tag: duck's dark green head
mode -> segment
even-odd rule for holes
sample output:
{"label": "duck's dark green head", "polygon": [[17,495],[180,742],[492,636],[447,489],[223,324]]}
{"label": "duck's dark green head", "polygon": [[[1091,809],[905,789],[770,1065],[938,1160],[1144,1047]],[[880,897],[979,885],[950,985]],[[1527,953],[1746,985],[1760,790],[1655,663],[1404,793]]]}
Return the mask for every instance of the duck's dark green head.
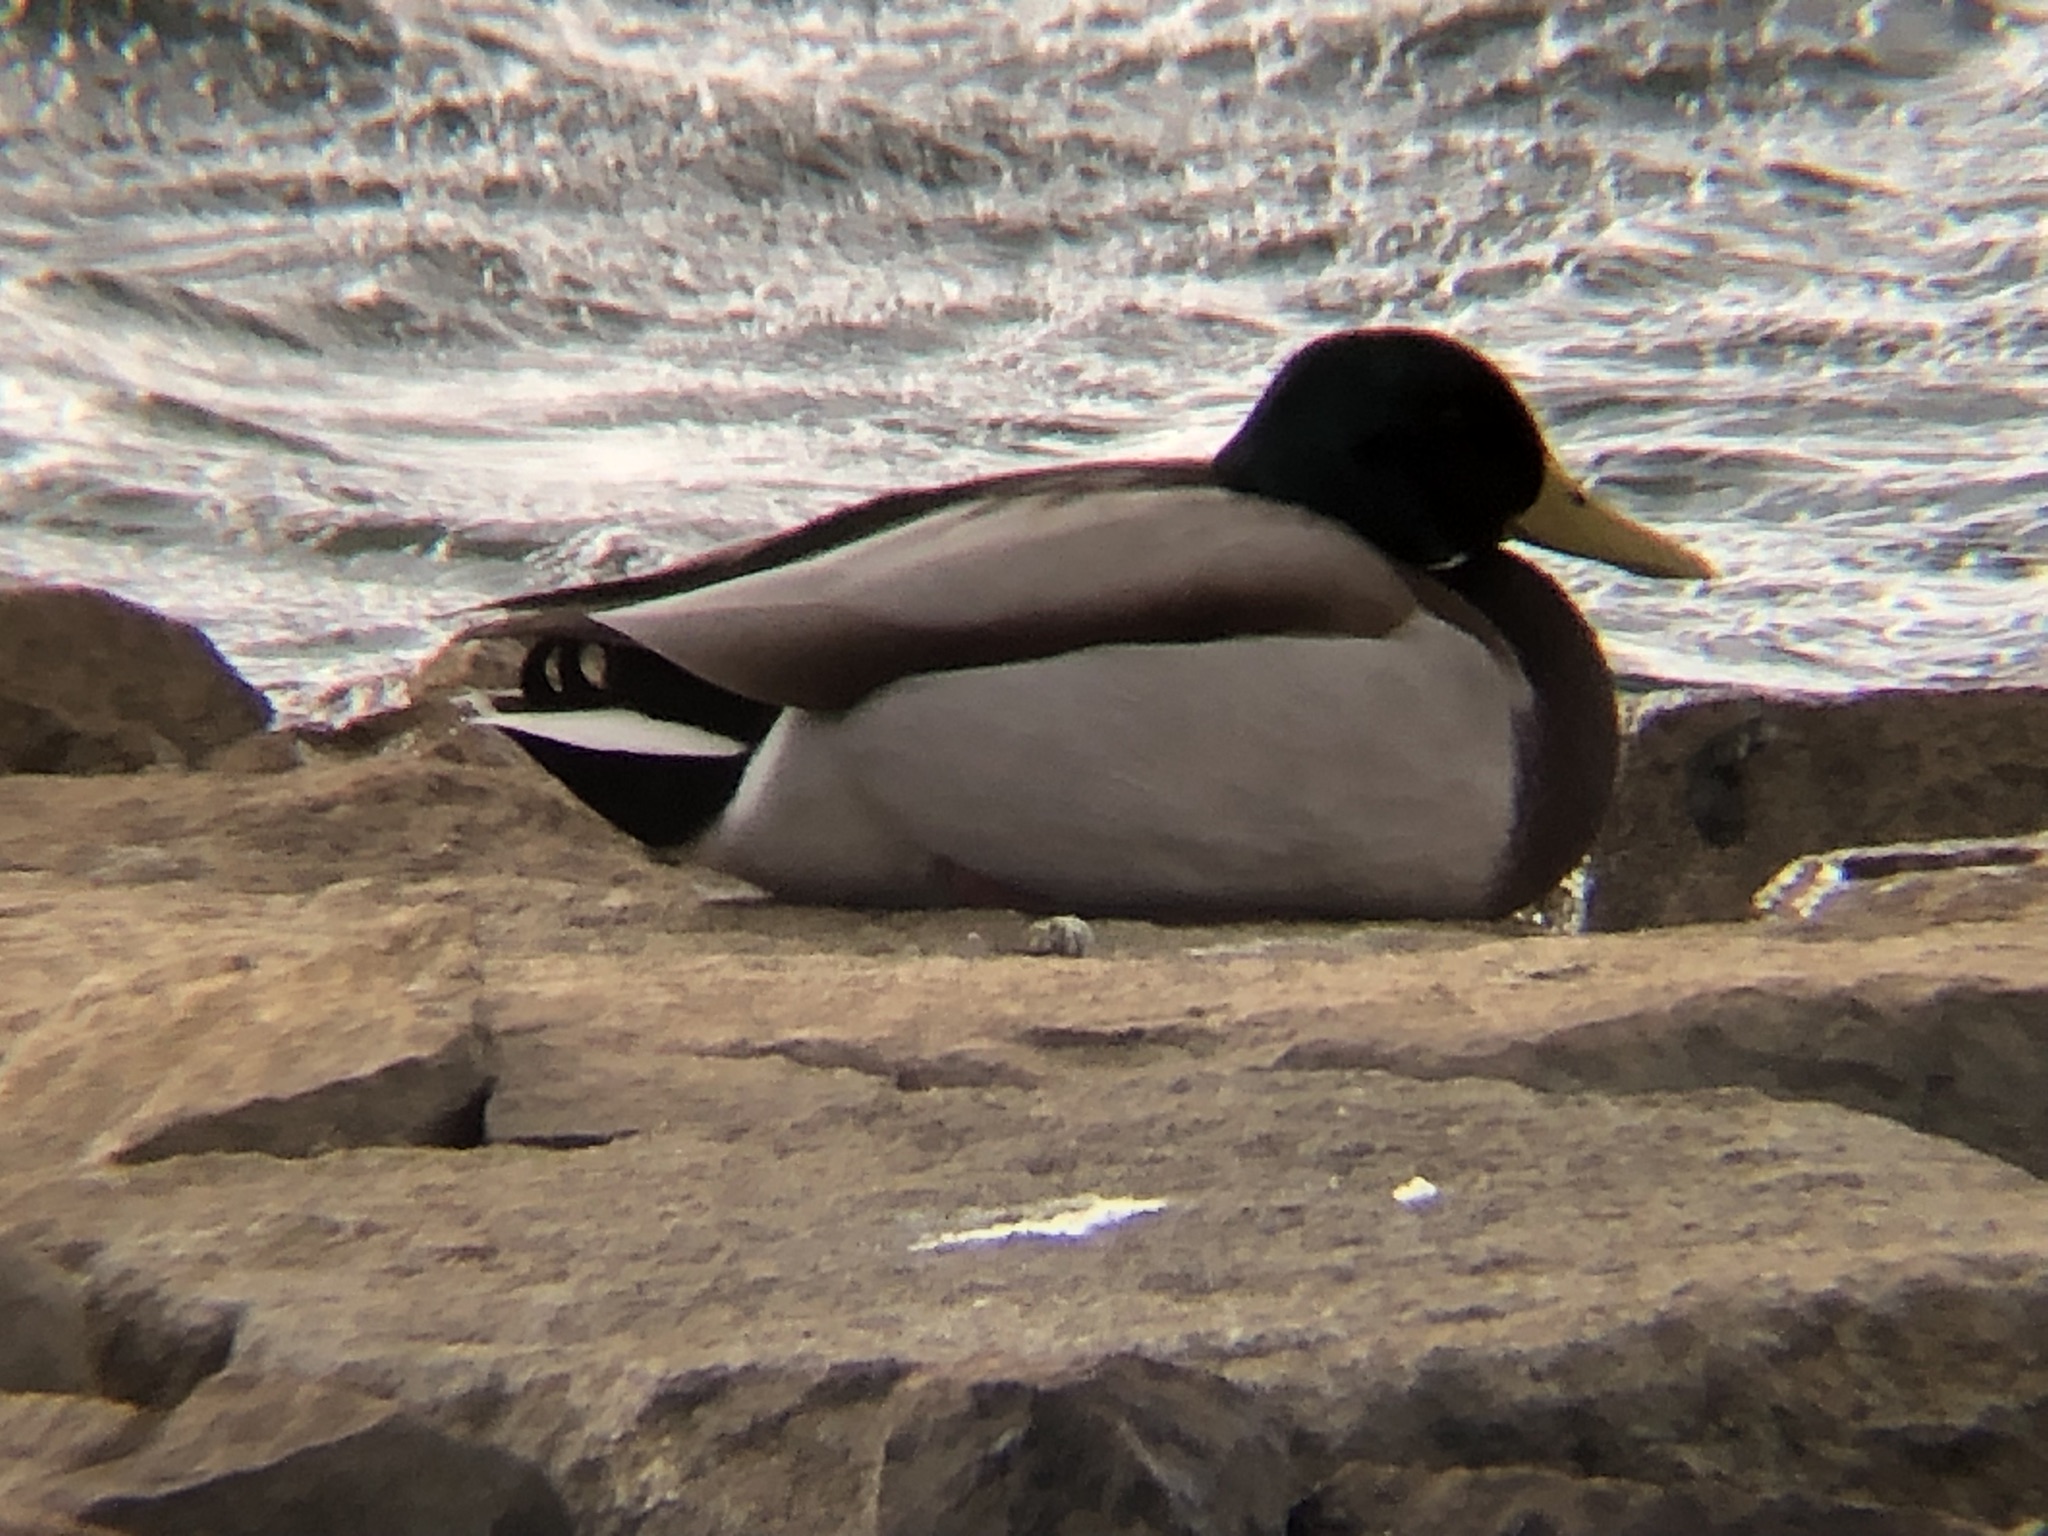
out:
{"label": "duck's dark green head", "polygon": [[1429,567],[1498,544],[1512,518],[1535,502],[1544,476],[1546,455],[1541,431],[1511,383],[1478,352],[1439,334],[1403,328],[1344,332],[1315,341],[1287,361],[1215,464],[1226,486],[1308,507],[1352,526],[1377,547],[1408,563]]}
{"label": "duck's dark green head", "polygon": [[1507,378],[1477,351],[1440,333],[1389,327],[1340,333],[1316,341],[1289,358],[1213,467],[1230,489],[1296,503],[1342,522],[1394,558],[1423,567],[1451,564],[1515,536],[1652,575],[1699,577],[1712,574],[1709,564],[1662,535],[1629,521],[1589,496],[1560,471],[1531,412]]}

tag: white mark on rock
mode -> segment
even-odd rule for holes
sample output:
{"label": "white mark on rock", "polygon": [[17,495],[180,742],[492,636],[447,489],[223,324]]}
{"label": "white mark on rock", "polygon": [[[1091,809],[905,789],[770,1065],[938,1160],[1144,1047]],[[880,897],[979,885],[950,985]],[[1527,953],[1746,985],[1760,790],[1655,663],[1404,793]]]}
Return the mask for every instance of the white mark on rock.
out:
{"label": "white mark on rock", "polygon": [[1090,1195],[1035,1208],[1016,1217],[976,1227],[941,1233],[912,1243],[913,1252],[933,1252],[1026,1239],[1079,1240],[1097,1232],[1168,1208],[1167,1200]]}
{"label": "white mark on rock", "polygon": [[1434,1183],[1418,1175],[1410,1178],[1392,1191],[1392,1198],[1408,1210],[1417,1211],[1433,1206],[1441,1199],[1441,1191]]}

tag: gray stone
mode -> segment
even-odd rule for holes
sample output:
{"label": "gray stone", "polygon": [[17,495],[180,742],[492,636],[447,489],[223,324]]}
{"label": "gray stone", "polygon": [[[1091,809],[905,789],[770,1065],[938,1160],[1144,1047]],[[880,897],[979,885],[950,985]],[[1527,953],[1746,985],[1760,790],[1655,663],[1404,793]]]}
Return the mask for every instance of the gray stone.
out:
{"label": "gray stone", "polygon": [[1611,930],[1747,918],[1756,889],[1794,858],[1835,848],[1939,839],[2008,837],[2048,829],[2048,688],[2015,687],[1972,690],[1895,690],[1829,698],[1743,693],[1657,694],[1633,703],[1614,801],[1585,871],[1581,921],[1592,930]]}
{"label": "gray stone", "polygon": [[1551,1092],[1619,1094],[1695,1091],[1710,1086],[1748,1087],[1785,1099],[1821,1099],[1963,1142],[2048,1176],[2048,972],[2026,926],[1985,924],[1853,941],[1826,931],[1795,936],[1783,927],[1672,935],[1672,945],[1649,946],[1647,936],[1626,936],[1635,949],[1586,948],[1554,965],[1535,964],[1482,991],[1441,993],[1435,1011],[1393,998],[1287,1021],[1301,1031],[1276,1062],[1293,1069],[1384,1070],[1426,1078],[1499,1077]]}
{"label": "gray stone", "polygon": [[421,664],[406,682],[406,703],[358,716],[337,727],[302,726],[295,734],[302,752],[331,757],[420,756],[481,767],[532,768],[525,754],[500,732],[475,727],[468,699],[470,695],[516,688],[527,642],[505,636],[458,635]]}
{"label": "gray stone", "polygon": [[102,773],[165,765],[195,765],[228,744],[262,729],[272,713],[264,697],[239,677],[198,629],[100,590],[78,587],[0,586],[0,773]]}

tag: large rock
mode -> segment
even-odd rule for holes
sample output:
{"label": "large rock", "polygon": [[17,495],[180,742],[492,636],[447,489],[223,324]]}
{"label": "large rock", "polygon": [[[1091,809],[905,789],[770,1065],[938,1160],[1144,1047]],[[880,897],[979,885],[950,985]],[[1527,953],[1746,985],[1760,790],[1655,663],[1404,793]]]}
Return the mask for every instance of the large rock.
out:
{"label": "large rock", "polygon": [[220,1375],[200,1385],[140,1450],[49,1481],[38,1492],[42,1501],[100,1527],[150,1536],[500,1536],[571,1536],[563,1503],[536,1468],[499,1449],[470,1443],[425,1423],[393,1403],[331,1384]]}
{"label": "large rock", "polygon": [[96,1536],[93,1530],[53,1511],[16,1504],[0,1503],[0,1536]]}
{"label": "large rock", "polygon": [[1834,698],[1725,693],[1651,695],[1633,705],[1614,801],[1589,860],[1581,916],[1586,928],[1608,930],[1746,918],[1756,889],[1798,856],[1849,846],[2027,834],[2048,829],[2048,687],[2014,687],[1956,691],[1898,690]]}
{"label": "large rock", "polygon": [[493,1041],[474,1015],[478,978],[466,914],[449,903],[394,912],[336,943],[314,926],[283,954],[201,953],[169,968],[102,972],[20,1037],[0,1063],[0,1156],[22,1164],[84,1154],[116,1162],[139,1162],[206,1151],[251,1151],[298,1158],[345,1146],[475,1144],[493,1074]]}
{"label": "large rock", "polygon": [[1300,1497],[1301,1469],[1286,1437],[1287,1419],[1221,1376],[1132,1355],[1110,1357],[1070,1380],[1032,1384],[964,1376],[910,1392],[881,1458],[875,1529],[886,1536],[921,1536],[933,1532],[1070,1530],[1073,1520],[1136,1514],[1142,1529],[1223,1535],[1284,1530]]}
{"label": "large rock", "polygon": [[[0,782],[0,1073],[17,1087],[0,1116],[0,1228],[58,1256],[83,1287],[96,1389],[139,1406],[136,1436],[44,1480],[63,1512],[140,1529],[264,1529],[265,1508],[350,1533],[470,1518],[470,1509],[308,1492],[465,1478],[508,1532],[564,1514],[581,1533],[1106,1531],[1326,1536],[1688,1530],[1727,1535],[1982,1536],[2048,1509],[2048,1119],[2048,934],[2035,913],[1850,938],[1822,923],[1555,937],[1495,925],[1094,925],[1086,958],[1030,957],[1019,915],[797,912],[639,858],[524,773],[386,756],[256,780],[200,775]],[[250,1155],[272,1098],[301,1115],[395,1062],[390,1023],[440,1013],[439,1040],[485,1020],[498,1043],[481,1146],[347,1145],[313,1159]],[[195,860],[181,879],[109,875],[110,844]],[[147,1162],[79,1160],[91,1147],[164,1153]]]}
{"label": "large rock", "polygon": [[[225,1157],[153,1164],[108,1182],[14,1190],[17,1212],[56,1215],[169,1287],[240,1307],[237,1371],[347,1381],[428,1422],[541,1466],[583,1530],[791,1532],[1110,1528],[1163,1532],[1273,1532],[1344,1463],[1526,1465],[1661,1485],[1706,1476],[1768,1498],[1902,1506],[2008,1526],[2048,1499],[2048,1454],[2025,1406],[2048,1398],[2048,1194],[2016,1169],[1870,1116],[1734,1092],[1686,1097],[1562,1097],[1473,1080],[1427,1084],[1370,1072],[1269,1073],[1167,1060],[1126,1070],[1071,1067],[1032,1089],[906,1091],[825,1071],[809,1092],[776,1064],[711,1135],[682,1128],[581,1151],[353,1152],[305,1163]],[[1390,1191],[1418,1171],[1443,1191],[1434,1207],[1406,1210]],[[1076,1205],[1116,1214],[1129,1218],[1082,1237]],[[162,1467],[200,1465],[198,1429]],[[218,1457],[239,1456],[246,1431],[220,1430]]]}
{"label": "large rock", "polygon": [[106,592],[82,587],[0,586],[0,773],[95,773],[127,771],[161,764],[196,765],[217,749],[262,729],[272,716],[267,700],[234,672],[200,630]]}

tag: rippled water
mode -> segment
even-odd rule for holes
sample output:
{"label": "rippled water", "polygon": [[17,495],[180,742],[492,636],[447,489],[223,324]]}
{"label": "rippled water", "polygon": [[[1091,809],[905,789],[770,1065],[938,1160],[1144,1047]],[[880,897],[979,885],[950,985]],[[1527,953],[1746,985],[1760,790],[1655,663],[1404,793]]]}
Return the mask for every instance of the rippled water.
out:
{"label": "rippled water", "polygon": [[1079,457],[1209,451],[1226,437],[1278,358],[1315,333],[1374,321],[1442,325],[1490,350],[1526,385],[1567,461],[1722,563],[1722,581],[1688,591],[1555,561],[1631,670],[1822,688],[2048,675],[2048,17],[1961,0],[1338,4],[680,4],[609,0],[310,0],[299,3],[0,1],[0,573],[101,582],[198,621],[291,712],[334,716],[390,696],[390,678],[448,633],[462,604],[581,575],[618,574],[883,488]]}

